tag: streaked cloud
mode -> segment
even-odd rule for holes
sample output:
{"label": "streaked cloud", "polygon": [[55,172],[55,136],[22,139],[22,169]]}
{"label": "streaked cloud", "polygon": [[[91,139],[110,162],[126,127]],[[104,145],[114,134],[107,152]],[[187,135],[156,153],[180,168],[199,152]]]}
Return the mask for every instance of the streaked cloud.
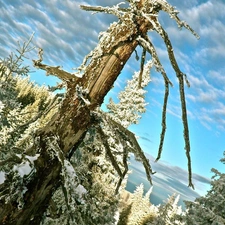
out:
{"label": "streaked cloud", "polygon": [[[8,49],[12,50],[17,47],[16,43],[18,40],[25,41],[25,37],[29,38],[32,33],[35,32],[33,42],[35,46],[43,48],[45,52],[44,55],[44,60],[49,63],[54,64],[65,65],[68,67],[77,67],[82,61],[83,57],[91,51],[96,45],[98,41],[98,33],[101,31],[106,30],[112,20],[112,16],[105,16],[103,20],[101,15],[93,15],[89,12],[82,11],[79,6],[82,4],[93,4],[93,1],[75,1],[71,0],[45,1],[43,0],[38,2],[25,0],[26,1],[21,1],[11,2],[3,1],[0,6],[0,12],[2,19],[1,33],[5,33],[0,38],[0,42],[4,44],[4,49]],[[107,1],[107,4],[112,5],[121,1],[116,0],[114,1]],[[6,56],[6,51],[1,51],[0,56],[2,57]],[[96,4],[101,4],[106,2],[96,1]],[[6,35],[8,41],[6,41]]]}
{"label": "streaked cloud", "polygon": [[[165,162],[160,161],[155,164],[155,158],[148,154],[145,154],[150,161],[153,171],[156,171],[156,174],[152,175],[153,183],[153,191],[150,197],[154,204],[158,204],[161,203],[168,198],[168,195],[177,194],[181,196],[181,204],[183,200],[193,200],[197,197],[204,195],[209,188],[210,181],[208,178],[201,176],[197,174],[193,174],[193,182],[195,186],[195,190],[188,187],[188,173],[184,170],[179,167],[171,165]],[[146,192],[150,186],[147,180],[145,175],[145,171],[143,165],[139,162],[135,161],[133,157],[131,157],[131,161],[130,168],[132,170],[132,174],[130,176],[128,184],[128,190],[132,191],[137,186],[141,183],[145,184]]]}

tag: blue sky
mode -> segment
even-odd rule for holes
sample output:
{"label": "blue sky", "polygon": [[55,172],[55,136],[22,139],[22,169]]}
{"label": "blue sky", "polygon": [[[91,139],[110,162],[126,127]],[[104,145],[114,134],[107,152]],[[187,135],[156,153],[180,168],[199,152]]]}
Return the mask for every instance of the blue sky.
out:
{"label": "blue sky", "polygon": [[[180,12],[179,16],[187,22],[201,36],[199,41],[187,29],[179,30],[174,22],[164,13],[160,13],[160,19],[171,39],[176,57],[182,71],[187,74],[191,87],[185,89],[187,104],[191,145],[191,152],[193,172],[209,178],[213,175],[210,171],[213,166],[224,173],[224,165],[219,162],[225,148],[225,70],[225,2],[221,0],[192,0],[186,1],[170,0],[169,3],[177,7]],[[44,62],[53,65],[60,65],[66,70],[73,72],[72,68],[79,66],[84,56],[90,52],[96,45],[98,41],[98,33],[107,29],[108,25],[117,19],[111,15],[97,14],[93,15],[89,12],[85,12],[79,9],[79,4],[104,5],[102,6],[117,4],[120,0],[78,0],[54,0],[50,1],[44,0],[37,1],[33,0],[19,0],[15,1],[1,0],[0,5],[0,57],[5,57],[16,48],[17,41],[25,41],[35,32],[33,44],[44,49]],[[170,89],[169,103],[167,113],[167,130],[161,162],[168,162],[173,166],[177,166],[187,170],[187,162],[184,147],[180,104],[176,77],[169,63],[165,47],[159,36],[150,31],[149,35],[157,48],[157,51],[169,77],[175,86]],[[163,78],[153,69],[151,73],[152,82],[148,85],[146,98],[149,103],[145,114],[138,125],[131,126],[131,130],[137,134],[142,148],[156,158],[161,130],[161,112],[163,100]],[[138,70],[140,63],[132,56],[115,84],[115,87],[106,98],[106,103],[109,96],[116,99],[116,95],[124,86],[127,79],[131,77],[133,72]],[[38,71],[30,75],[36,82],[50,84],[57,80],[53,77],[46,77],[43,72]],[[35,51],[28,56],[32,59],[37,58]]]}

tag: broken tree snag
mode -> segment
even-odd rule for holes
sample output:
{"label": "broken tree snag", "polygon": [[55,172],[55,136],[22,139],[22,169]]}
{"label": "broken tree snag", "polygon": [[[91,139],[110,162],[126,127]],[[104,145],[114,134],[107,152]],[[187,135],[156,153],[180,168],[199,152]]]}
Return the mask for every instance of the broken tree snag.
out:
{"label": "broken tree snag", "polygon": [[[145,20],[141,17],[136,18],[134,24],[133,16],[128,12],[126,12],[124,20],[112,24],[106,32],[102,34],[98,46],[92,51],[91,58],[89,65],[85,66],[83,77],[73,82],[71,81],[67,82],[67,92],[60,111],[54,120],[45,129],[45,131],[54,130],[60,138],[62,148],[65,154],[67,154],[76,142],[79,141],[83,133],[87,130],[90,125],[90,111],[94,110],[97,106],[101,105],[106,95],[109,91],[126,63],[138,44],[136,39],[140,33],[146,34],[150,26],[149,21]],[[78,88],[81,93],[77,93]]]}

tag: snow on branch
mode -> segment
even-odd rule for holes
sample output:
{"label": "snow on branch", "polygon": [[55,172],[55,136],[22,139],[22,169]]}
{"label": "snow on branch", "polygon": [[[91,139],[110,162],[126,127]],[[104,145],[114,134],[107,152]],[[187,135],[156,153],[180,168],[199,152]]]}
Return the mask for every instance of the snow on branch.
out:
{"label": "snow on branch", "polygon": [[173,86],[172,82],[169,79],[160,61],[155,48],[153,44],[152,44],[150,40],[147,36],[143,37],[139,36],[138,35],[137,40],[141,46],[149,52],[152,57],[153,63],[156,68],[157,71],[161,73],[165,81],[166,82]]}
{"label": "snow on branch", "polygon": [[172,45],[168,35],[159,22],[156,20],[155,24],[154,22],[154,27],[161,36],[162,37],[167,48],[167,50],[171,64],[175,72],[179,82],[179,87],[181,104],[182,112],[182,118],[184,129],[184,134],[185,146],[186,154],[188,161],[189,182],[189,186],[193,188],[195,187],[192,183],[192,176],[191,165],[190,148],[189,131],[188,126],[187,113],[185,97],[184,84],[184,77],[189,88],[190,85],[188,80],[187,79],[185,74],[182,73],[180,69],[177,62],[174,54]]}
{"label": "snow on branch", "polygon": [[151,166],[149,162],[137,141],[135,136],[132,132],[125,128],[120,124],[118,123],[108,116],[105,116],[106,121],[112,125],[117,132],[118,136],[123,140],[124,140],[129,143],[129,151],[130,151],[135,154],[136,159],[138,159],[142,162],[145,169],[147,178],[152,186],[152,180],[151,175],[155,173],[154,171],[153,173]]}
{"label": "snow on branch", "polygon": [[111,7],[94,6],[92,6],[80,5],[80,8],[86,11],[92,11],[97,13],[99,12],[103,12],[108,14],[112,14],[116,16],[120,19],[122,19],[122,17],[125,11],[127,11],[126,9],[118,7],[121,5],[126,3],[122,2],[118,4]]}
{"label": "snow on branch", "polygon": [[[188,129],[187,114],[184,89],[184,84],[183,78],[185,78],[187,85],[190,86],[185,74],[182,73],[179,67],[174,54],[172,45],[168,35],[161,25],[158,21],[159,20],[154,20],[153,25],[153,26],[157,33],[159,33],[161,37],[162,37],[165,43],[171,64],[175,72],[179,82],[180,97],[181,101],[182,115],[183,124],[184,128],[184,132],[185,148],[188,161],[189,181],[189,186],[193,188],[192,179],[190,151],[189,131]],[[152,56],[156,63],[156,66],[157,70],[161,72],[164,78],[165,84],[165,91],[164,102],[162,120],[162,128],[161,139],[158,154],[156,161],[160,158],[162,150],[163,142],[164,137],[166,128],[166,108],[169,91],[168,87],[169,81],[166,75],[165,71],[162,66],[157,55],[153,45],[147,37],[145,39],[141,37],[137,37],[139,38],[137,39],[142,46],[147,49],[147,50]]]}
{"label": "snow on branch", "polygon": [[144,67],[144,64],[146,56],[146,50],[144,47],[143,50],[141,58],[141,62],[139,76],[139,80],[138,87],[141,88],[142,88],[142,79]]}
{"label": "snow on branch", "polygon": [[[156,13],[161,10],[167,12],[171,18],[175,20],[180,28],[183,27],[191,31],[194,36],[199,39],[198,34],[185,22],[180,20],[178,16],[178,11],[172,6],[163,0],[158,0],[153,2],[151,1],[145,1],[144,6],[146,7],[142,7],[140,11],[142,16],[150,22],[152,26],[152,29],[156,31],[163,39],[166,46],[170,61],[178,79],[179,83],[180,96],[182,112],[182,118],[184,129],[184,135],[186,155],[188,160],[189,184],[190,187],[194,188],[192,181],[191,161],[190,152],[189,130],[188,129],[187,114],[185,98],[184,87],[184,78],[189,88],[190,85],[185,74],[182,73],[179,67],[173,52],[173,48],[168,35],[159,22],[157,16],[152,14],[154,8]],[[169,84],[171,84],[160,62],[153,45],[150,40],[146,37],[142,37],[138,36],[137,39],[140,44],[144,48],[146,48],[153,58],[157,70],[161,72],[164,78],[165,85],[165,89],[164,102],[162,114],[162,130],[161,137],[157,159],[156,160],[160,158],[162,150],[165,133],[166,127],[166,109],[169,92]]]}
{"label": "snow on branch", "polygon": [[169,14],[170,18],[176,21],[177,24],[180,29],[183,27],[190,31],[198,40],[201,37],[184,21],[180,20],[179,16],[178,18],[179,11],[178,11],[171,5],[166,1],[164,0],[158,0],[152,1],[146,0],[144,4],[145,7],[142,8],[141,15],[147,19],[152,23],[152,18],[150,18],[154,15],[150,13],[155,9],[161,10]]}

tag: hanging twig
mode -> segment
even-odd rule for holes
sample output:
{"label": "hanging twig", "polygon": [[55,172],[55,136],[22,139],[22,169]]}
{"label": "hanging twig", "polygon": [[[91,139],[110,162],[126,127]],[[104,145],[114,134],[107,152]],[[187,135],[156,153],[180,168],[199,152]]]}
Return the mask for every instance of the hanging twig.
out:
{"label": "hanging twig", "polygon": [[149,162],[137,141],[135,135],[130,131],[125,128],[120,124],[115,121],[109,117],[105,115],[104,115],[106,120],[110,123],[111,123],[114,128],[122,139],[125,139],[131,145],[130,148],[129,148],[132,153],[134,153],[135,157],[140,159],[141,163],[142,162],[145,169],[146,175],[146,176],[152,186],[152,181],[151,174],[153,174],[156,172],[153,172],[151,166]]}
{"label": "hanging twig", "polygon": [[102,129],[100,125],[99,125],[97,129],[101,137],[101,140],[103,144],[104,145],[106,150],[106,154],[107,154],[113,166],[117,172],[121,179],[122,178],[123,180],[123,173],[122,173],[120,168],[111,151],[109,144],[107,140],[108,138]]}
{"label": "hanging twig", "polygon": [[144,47],[143,50],[141,58],[141,63],[139,77],[139,81],[138,88],[142,88],[142,78],[144,67],[145,60],[146,56],[146,50]]}
{"label": "hanging twig", "polygon": [[161,154],[163,149],[163,145],[166,131],[166,115],[167,105],[169,93],[169,86],[168,82],[165,81],[165,87],[164,100],[162,114],[162,129],[160,137],[160,142],[159,146],[158,153],[157,157],[155,161],[157,161],[161,158]]}
{"label": "hanging twig", "polygon": [[146,35],[145,38],[139,37],[137,39],[142,46],[144,48],[149,52],[153,59],[151,60],[153,61],[156,68],[162,75],[164,79],[165,87],[164,100],[162,114],[162,129],[160,137],[160,141],[158,153],[156,160],[157,161],[160,159],[163,148],[164,138],[165,138],[166,126],[166,112],[168,99],[169,93],[169,85],[173,85],[172,83],[167,76],[167,75],[160,61],[156,51],[153,45],[150,40]]}
{"label": "hanging twig", "polygon": [[[185,96],[184,87],[184,83],[183,79],[185,76],[181,71],[175,58],[173,50],[172,45],[169,38],[167,33],[166,32],[157,20],[154,24],[156,31],[160,34],[164,41],[167,48],[167,50],[171,64],[175,72],[179,82],[179,87],[181,104],[182,114],[182,118],[184,130],[184,134],[185,146],[186,154],[188,161],[189,182],[189,187],[192,187],[194,190],[194,186],[192,182],[192,171],[191,166],[190,147],[189,132],[188,125],[187,114]],[[190,84],[188,83],[187,83],[188,85]]]}

